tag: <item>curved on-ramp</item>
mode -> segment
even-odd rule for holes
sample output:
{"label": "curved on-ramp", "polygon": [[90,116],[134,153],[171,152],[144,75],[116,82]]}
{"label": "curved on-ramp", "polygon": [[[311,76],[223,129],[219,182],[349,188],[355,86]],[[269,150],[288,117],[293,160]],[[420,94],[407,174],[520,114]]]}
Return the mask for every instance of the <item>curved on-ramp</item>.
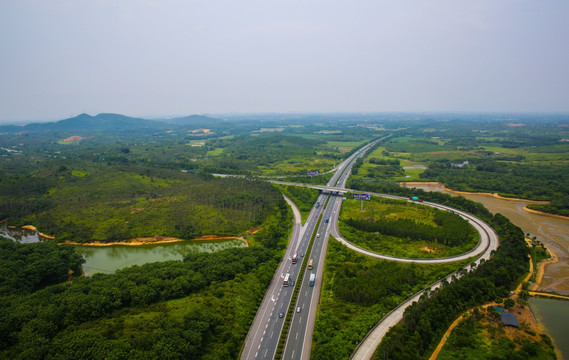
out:
{"label": "curved on-ramp", "polygon": [[[331,232],[334,237],[340,242],[349,248],[359,253],[375,258],[401,262],[411,263],[411,262],[427,264],[435,264],[455,262],[464,260],[481,254],[490,246],[491,242],[490,236],[484,231],[484,227],[491,229],[491,227],[483,221],[467,213],[450,207],[429,202],[422,202],[421,204],[447,211],[451,211],[457,214],[470,223],[479,233],[479,240],[476,247],[465,253],[453,256],[442,258],[405,258],[380,254],[360,247],[346,240],[341,234],[338,227],[338,220],[339,212],[335,213],[332,220],[334,225]],[[371,193],[373,195],[393,199],[407,200],[407,198],[383,194]]]}

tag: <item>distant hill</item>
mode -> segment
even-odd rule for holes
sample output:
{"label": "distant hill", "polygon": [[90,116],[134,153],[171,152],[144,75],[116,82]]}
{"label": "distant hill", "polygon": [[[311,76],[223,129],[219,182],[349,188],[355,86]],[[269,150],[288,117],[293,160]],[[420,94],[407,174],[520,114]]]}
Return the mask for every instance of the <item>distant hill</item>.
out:
{"label": "distant hill", "polygon": [[0,126],[0,133],[42,133],[51,132],[64,133],[81,131],[104,132],[145,131],[158,131],[167,130],[173,128],[210,128],[223,125],[225,121],[201,115],[193,115],[171,119],[159,120],[150,120],[126,116],[120,114],[102,113],[95,116],[83,113],[74,117],[54,122],[42,123],[34,123],[23,126],[11,125]]}
{"label": "distant hill", "polygon": [[[164,127],[165,124],[158,121],[146,120],[147,119],[129,117],[124,115],[118,114],[102,113],[95,116],[93,116],[86,114],[81,114],[72,118],[62,120],[52,124],[50,127],[53,129],[62,130],[119,130],[147,128],[159,128]],[[49,124],[36,124],[44,126]]]}

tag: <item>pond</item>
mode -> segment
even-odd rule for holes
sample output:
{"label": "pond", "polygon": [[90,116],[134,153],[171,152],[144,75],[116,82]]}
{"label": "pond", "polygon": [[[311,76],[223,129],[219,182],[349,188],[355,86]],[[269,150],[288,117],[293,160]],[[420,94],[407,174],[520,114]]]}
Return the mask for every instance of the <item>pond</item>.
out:
{"label": "pond", "polygon": [[[83,266],[84,273],[88,276],[98,273],[111,273],[119,269],[134,265],[142,265],[146,263],[173,260],[181,260],[187,255],[191,253],[202,252],[213,252],[236,247],[245,247],[246,245],[243,241],[236,239],[231,240],[199,241],[184,241],[150,245],[131,246],[125,245],[99,246],[86,246],[66,245],[75,247],[76,251],[84,256],[86,262]],[[46,240],[35,231],[21,228],[12,228],[7,226],[6,222],[0,222],[0,236],[22,243],[32,243]]]}
{"label": "pond", "polygon": [[529,301],[531,308],[539,323],[545,327],[545,332],[553,338],[556,348],[562,355],[561,359],[566,359],[569,355],[569,342],[566,341],[569,330],[569,307],[569,302],[567,301],[541,298],[530,298]]}
{"label": "pond", "polygon": [[236,239],[231,240],[205,241],[185,241],[151,245],[132,246],[124,245],[100,246],[74,246],[77,252],[85,256],[86,262],[83,266],[84,273],[88,276],[98,273],[111,273],[119,269],[134,265],[142,265],[146,263],[171,260],[181,260],[187,255],[191,253],[202,252],[213,252],[236,247],[245,247],[246,245],[243,241]]}

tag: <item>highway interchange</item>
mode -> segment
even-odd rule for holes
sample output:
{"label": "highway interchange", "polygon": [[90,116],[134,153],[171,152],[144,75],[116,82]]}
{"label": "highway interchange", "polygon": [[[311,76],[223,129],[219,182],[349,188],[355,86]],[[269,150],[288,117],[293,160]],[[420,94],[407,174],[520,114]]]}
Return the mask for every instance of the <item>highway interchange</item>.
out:
{"label": "highway interchange", "polygon": [[[409,259],[386,256],[368,251],[350,243],[341,236],[337,225],[342,199],[338,194],[355,190],[346,189],[345,185],[353,163],[383,137],[368,144],[341,163],[326,187],[274,181],[276,183],[318,188],[324,190],[318,198],[319,206],[314,206],[304,226],[301,225],[300,214],[295,205],[287,199],[295,214],[295,220],[292,235],[283,260],[277,270],[253,321],[248,333],[240,359],[274,359],[289,306],[295,306],[290,324],[282,359],[309,359],[310,355],[312,337],[322,282],[322,276],[329,234],[353,250],[373,257],[405,262],[436,263],[458,261],[479,255],[476,262],[489,259],[493,250],[498,247],[498,237],[490,226],[481,220],[471,215],[443,205],[427,202],[422,204],[454,212],[467,219],[480,234],[479,244],[467,253],[450,258],[438,259]],[[427,289],[433,290],[440,286],[444,279],[435,283],[406,300],[383,318],[362,341],[352,356],[353,359],[370,359],[381,340],[389,328],[401,320],[406,307],[417,301]],[[313,270],[307,270],[301,283],[296,282],[305,255],[313,260]],[[283,278],[288,273],[295,282],[289,286],[283,286]],[[295,285],[300,287],[296,303],[290,304]],[[310,273],[316,273],[316,280],[313,287],[307,284]],[[310,254],[305,254],[313,234],[320,234],[314,237],[314,243]],[[449,282],[460,276],[458,271],[444,278]],[[291,259],[295,252],[299,254],[298,263],[292,264]],[[389,195],[373,194],[391,198],[403,198]],[[321,215],[319,227],[315,229]],[[324,220],[330,218],[329,224]],[[300,306],[300,312],[295,311]],[[281,312],[284,316],[278,317]]]}

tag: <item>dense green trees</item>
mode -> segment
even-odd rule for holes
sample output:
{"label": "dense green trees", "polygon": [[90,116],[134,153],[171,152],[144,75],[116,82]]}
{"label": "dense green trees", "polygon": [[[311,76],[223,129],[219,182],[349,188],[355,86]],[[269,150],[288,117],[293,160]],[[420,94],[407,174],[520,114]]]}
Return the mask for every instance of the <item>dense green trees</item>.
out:
{"label": "dense green trees", "polygon": [[[0,309],[0,350],[5,350],[7,354],[26,354],[33,346],[38,351],[47,353],[52,338],[63,329],[102,317],[122,308],[143,306],[165,300],[179,298],[202,291],[212,284],[226,281],[234,278],[239,274],[247,274],[261,265],[276,259],[270,250],[261,248],[235,248],[213,253],[190,254],[182,261],[173,261],[135,266],[117,271],[116,275],[97,274],[89,278],[79,278],[74,280],[72,284],[48,287],[28,295],[19,296],[5,294],[2,298],[3,305]],[[188,315],[188,321],[197,321],[195,315]],[[111,342],[105,352],[115,347]],[[210,317],[205,317],[203,321],[209,321]],[[212,321],[215,326],[215,314]],[[44,344],[41,350],[36,348]]]}
{"label": "dense green trees", "polygon": [[378,232],[382,234],[390,235],[413,240],[421,240],[441,243],[450,246],[456,246],[470,241],[475,234],[475,230],[469,225],[467,221],[455,214],[443,211],[436,211],[434,221],[438,226],[436,227],[416,221],[413,219],[396,219],[382,218],[374,221],[370,221],[350,218],[344,221],[349,225],[359,230],[367,232]]}
{"label": "dense green trees", "polygon": [[92,240],[123,240],[135,237],[161,235],[189,239],[201,235],[234,235],[244,232],[253,224],[261,223],[269,210],[273,208],[282,197],[269,183],[239,178],[214,178],[210,176],[134,166],[120,167],[94,167],[82,172],[66,167],[40,174],[24,176],[16,176],[3,179],[0,194],[0,217],[8,218],[9,223],[13,225],[33,224],[42,232],[55,235],[57,240],[87,241]]}
{"label": "dense green trees", "polygon": [[83,258],[75,252],[73,248],[59,246],[50,242],[27,244],[22,244],[6,239],[0,238],[0,296],[19,295],[31,293],[45,286],[63,282],[68,279],[68,271],[70,270],[78,276],[81,272],[81,266],[84,262]]}

